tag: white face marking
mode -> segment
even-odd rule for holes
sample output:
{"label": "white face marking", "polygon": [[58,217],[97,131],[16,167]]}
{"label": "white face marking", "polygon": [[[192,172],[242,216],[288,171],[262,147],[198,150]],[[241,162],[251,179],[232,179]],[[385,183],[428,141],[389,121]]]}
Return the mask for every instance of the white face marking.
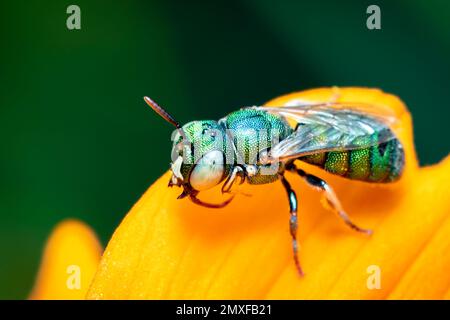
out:
{"label": "white face marking", "polygon": [[181,166],[183,162],[183,158],[182,156],[178,156],[177,160],[171,164],[171,169],[173,173],[174,177],[178,178],[179,180],[183,181],[183,177],[180,170],[181,170]]}
{"label": "white face marking", "polygon": [[181,136],[179,131],[178,130],[175,132],[174,139],[173,137],[172,141],[178,141],[180,139],[180,135]]}
{"label": "white face marking", "polygon": [[257,170],[256,166],[252,165],[248,165],[247,167],[246,165],[246,169],[247,175],[251,177],[252,176],[256,175],[257,171]]}
{"label": "white face marking", "polygon": [[193,189],[200,191],[208,189],[213,187],[218,184],[221,180],[223,176],[224,170],[224,158],[223,153],[217,150],[209,152],[203,156],[195,166],[191,173],[189,181]]}

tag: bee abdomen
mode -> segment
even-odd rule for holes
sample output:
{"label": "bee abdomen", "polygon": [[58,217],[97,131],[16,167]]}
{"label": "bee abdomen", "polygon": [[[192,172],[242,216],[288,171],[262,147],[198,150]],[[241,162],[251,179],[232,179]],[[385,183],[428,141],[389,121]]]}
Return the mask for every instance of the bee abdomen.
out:
{"label": "bee abdomen", "polygon": [[338,151],[319,153],[305,156],[298,159],[320,167],[331,173],[354,180],[359,180],[369,182],[389,182],[397,180],[401,174],[404,166],[404,154],[403,149],[398,139],[394,139],[371,147],[344,151]]}
{"label": "bee abdomen", "polygon": [[400,176],[403,170],[404,164],[404,153],[402,145],[396,138],[378,145],[370,147],[370,174],[367,179],[374,182],[391,182],[397,180]]}

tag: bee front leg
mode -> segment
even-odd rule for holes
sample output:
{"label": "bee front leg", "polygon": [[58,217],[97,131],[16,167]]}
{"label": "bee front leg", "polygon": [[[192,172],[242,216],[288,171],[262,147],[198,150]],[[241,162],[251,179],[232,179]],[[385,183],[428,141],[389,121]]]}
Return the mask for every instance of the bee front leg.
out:
{"label": "bee front leg", "polygon": [[354,223],[343,209],[341,204],[333,190],[325,181],[318,177],[311,174],[306,173],[304,170],[296,168],[294,165],[291,169],[296,172],[311,186],[323,192],[326,200],[329,205],[338,215],[344,222],[348,226],[356,231],[368,234],[372,234],[372,230],[362,228],[358,226]]}
{"label": "bee front leg", "polygon": [[220,203],[208,203],[201,200],[197,198],[197,193],[190,193],[189,196],[191,201],[196,204],[207,208],[222,208],[226,206],[234,199],[234,195],[232,196],[228,199]]}
{"label": "bee front leg", "polygon": [[233,188],[235,188],[240,185],[244,183],[245,179],[245,173],[243,168],[239,166],[235,166],[232,170],[231,174],[229,176],[226,180],[222,187],[222,193],[233,193]]}
{"label": "bee front leg", "polygon": [[300,263],[298,255],[297,228],[298,230],[298,219],[297,215],[298,203],[296,195],[290,184],[282,174],[280,178],[283,185],[287,193],[289,201],[290,211],[290,221],[289,219],[290,232],[292,239],[293,252],[295,264],[298,272],[300,276],[303,276],[303,272]]}

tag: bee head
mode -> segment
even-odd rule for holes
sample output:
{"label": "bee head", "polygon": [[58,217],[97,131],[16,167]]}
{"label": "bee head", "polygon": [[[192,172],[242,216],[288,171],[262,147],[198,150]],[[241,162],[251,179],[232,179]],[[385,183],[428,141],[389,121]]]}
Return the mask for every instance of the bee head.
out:
{"label": "bee head", "polygon": [[226,147],[228,140],[224,128],[216,121],[209,120],[189,122],[182,127],[179,124],[171,115],[150,98],[144,97],[145,102],[157,113],[168,122],[177,127],[172,136],[173,145],[172,150],[172,161],[171,165],[172,177],[169,186],[183,186],[184,191],[178,198],[183,198],[188,195],[192,195],[204,190],[212,188],[224,180],[229,173],[230,165],[226,163],[226,150],[232,150]]}
{"label": "bee head", "polygon": [[195,121],[185,124],[180,130],[176,130],[173,135],[172,160],[171,169],[173,174],[171,184],[184,187],[186,192],[190,190],[200,191],[212,188],[224,180],[229,171],[229,165],[226,164],[226,144],[227,140],[224,128],[218,122],[210,120]]}

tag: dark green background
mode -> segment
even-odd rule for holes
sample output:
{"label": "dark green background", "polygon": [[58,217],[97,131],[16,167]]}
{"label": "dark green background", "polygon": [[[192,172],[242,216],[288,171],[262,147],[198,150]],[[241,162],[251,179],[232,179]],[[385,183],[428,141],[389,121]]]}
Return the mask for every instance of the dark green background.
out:
{"label": "dark green background", "polygon": [[[155,179],[168,168],[170,157],[170,135],[172,128],[144,105],[142,95],[149,95],[170,110],[180,122],[203,118],[216,119],[243,105],[259,104],[281,94],[313,87],[336,85],[374,86],[398,95],[407,103],[414,117],[415,139],[421,163],[430,164],[438,161],[450,151],[448,136],[450,68],[450,1],[290,1],[249,1],[220,3],[189,1],[180,2],[94,1],[10,1],[0,3],[1,60],[0,79],[0,132],[1,140],[0,175],[0,298],[25,298],[31,287],[44,242],[52,227],[64,218],[77,217],[89,223],[99,234],[104,244],[129,208]],[[366,7],[374,3],[381,6],[383,30],[371,31],[366,28]],[[69,4],[79,4],[82,14],[82,30],[72,32],[66,28],[66,9]]]}

